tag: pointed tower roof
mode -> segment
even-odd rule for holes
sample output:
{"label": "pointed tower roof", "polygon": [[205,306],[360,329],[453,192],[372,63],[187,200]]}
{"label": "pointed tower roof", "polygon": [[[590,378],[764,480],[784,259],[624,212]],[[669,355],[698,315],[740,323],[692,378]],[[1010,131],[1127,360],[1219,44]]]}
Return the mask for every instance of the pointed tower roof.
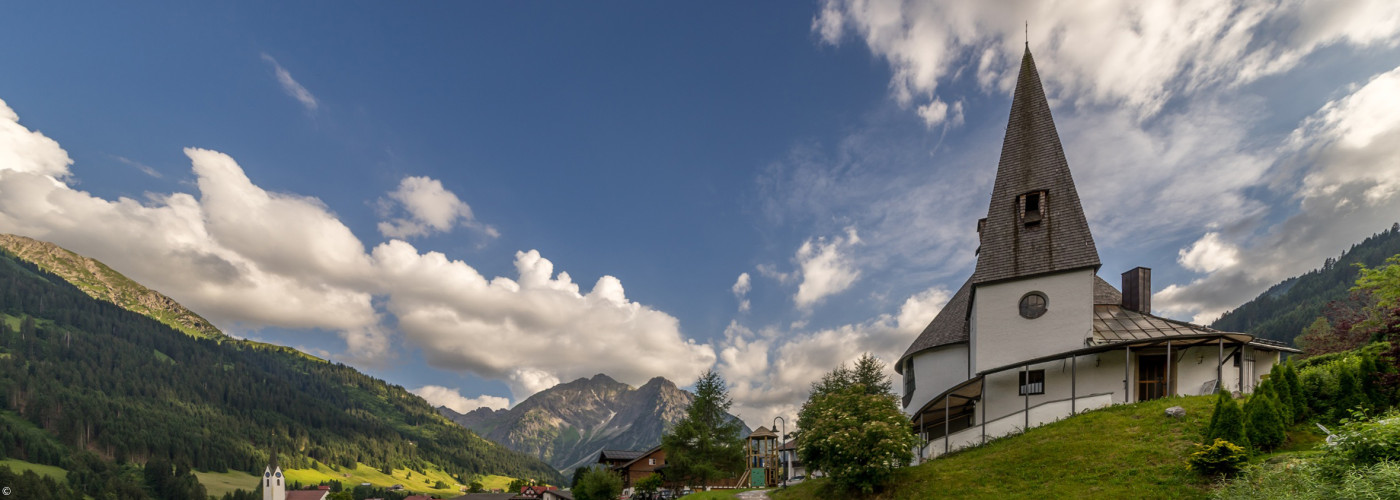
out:
{"label": "pointed tower roof", "polygon": [[[1021,65],[987,218],[980,228],[981,247],[972,283],[980,284],[1053,272],[1090,267],[1098,269],[1100,262],[1051,114],[1031,53],[1027,47]],[[1031,208],[1039,208],[1039,212],[1028,214],[1026,196],[1031,194]]]}

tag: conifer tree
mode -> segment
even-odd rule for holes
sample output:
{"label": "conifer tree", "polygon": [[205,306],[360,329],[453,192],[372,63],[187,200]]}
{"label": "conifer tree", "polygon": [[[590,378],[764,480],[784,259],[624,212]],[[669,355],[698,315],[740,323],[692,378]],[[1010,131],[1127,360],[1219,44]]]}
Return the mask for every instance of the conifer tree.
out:
{"label": "conifer tree", "polygon": [[1270,450],[1282,444],[1286,438],[1284,422],[1279,410],[1279,406],[1273,399],[1273,395],[1268,384],[1259,387],[1246,403],[1244,408],[1246,436],[1253,445],[1263,450]]}
{"label": "conifer tree", "polygon": [[1217,390],[1216,394],[1217,396],[1212,412],[1210,420],[1204,432],[1204,442],[1209,443],[1213,442],[1217,432],[1218,424],[1225,402],[1228,397],[1223,390]]}
{"label": "conifer tree", "polygon": [[1308,406],[1296,368],[1291,359],[1283,366],[1283,376],[1280,380],[1287,389],[1291,396],[1294,404],[1294,422],[1301,422],[1305,420],[1309,412]]}
{"label": "conifer tree", "polygon": [[1296,416],[1295,404],[1292,393],[1288,388],[1286,383],[1283,379],[1283,370],[1279,369],[1272,372],[1264,381],[1270,386],[1270,391],[1278,402],[1280,414],[1285,424],[1290,425],[1294,424]]}
{"label": "conifer tree", "polygon": [[722,377],[713,371],[707,371],[697,380],[695,397],[687,411],[687,415],[662,437],[662,447],[666,451],[668,466],[676,478],[688,480],[697,485],[708,485],[711,481],[727,477],[737,477],[744,465],[744,446],[739,422],[729,416],[728,411],[732,404]]}
{"label": "conifer tree", "polygon": [[1207,431],[1205,442],[1212,443],[1217,439],[1222,439],[1247,449],[1251,446],[1245,430],[1244,414],[1237,402],[1224,390],[1218,392],[1216,408],[1211,417],[1211,424]]}

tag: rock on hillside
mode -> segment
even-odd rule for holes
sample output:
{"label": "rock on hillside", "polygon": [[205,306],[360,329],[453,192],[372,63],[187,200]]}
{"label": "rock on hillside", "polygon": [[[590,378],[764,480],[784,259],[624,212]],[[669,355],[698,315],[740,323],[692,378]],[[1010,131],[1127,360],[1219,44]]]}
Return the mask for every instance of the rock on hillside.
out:
{"label": "rock on hillside", "polygon": [[[507,410],[479,409],[463,414],[441,406],[438,410],[447,417],[487,438],[515,450],[535,456],[564,472],[592,463],[602,449],[647,449],[658,445],[665,429],[682,419],[694,396],[663,377],[653,378],[641,387],[634,388],[602,374],[558,385],[536,394]],[[746,435],[749,430],[745,425],[742,430]]]}

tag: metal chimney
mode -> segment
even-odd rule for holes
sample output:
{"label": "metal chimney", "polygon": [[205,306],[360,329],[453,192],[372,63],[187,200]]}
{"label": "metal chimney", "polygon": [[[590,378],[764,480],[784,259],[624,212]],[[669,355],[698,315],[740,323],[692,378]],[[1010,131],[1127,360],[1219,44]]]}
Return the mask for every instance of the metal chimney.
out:
{"label": "metal chimney", "polygon": [[1140,266],[1122,273],[1122,308],[1146,314],[1151,314],[1151,269]]}

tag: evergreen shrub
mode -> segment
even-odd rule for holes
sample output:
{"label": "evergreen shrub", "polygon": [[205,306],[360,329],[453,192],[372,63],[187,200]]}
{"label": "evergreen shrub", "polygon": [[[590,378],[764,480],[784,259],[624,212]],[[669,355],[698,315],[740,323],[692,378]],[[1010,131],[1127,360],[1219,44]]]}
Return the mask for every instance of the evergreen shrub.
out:
{"label": "evergreen shrub", "polygon": [[1188,465],[1194,471],[1203,475],[1214,476],[1233,476],[1239,472],[1243,464],[1247,462],[1249,454],[1246,449],[1223,439],[1216,439],[1209,445],[1199,445],[1198,450],[1192,453],[1188,459]]}
{"label": "evergreen shrub", "polygon": [[1216,405],[1211,418],[1211,424],[1207,429],[1204,442],[1211,443],[1220,439],[1248,448],[1250,443],[1245,431],[1244,414],[1239,405],[1228,393],[1221,391],[1217,397]]}
{"label": "evergreen shrub", "polygon": [[1278,405],[1275,401],[1270,386],[1266,384],[1260,386],[1244,405],[1245,423],[1245,429],[1249,442],[1262,450],[1271,450],[1282,444],[1286,440],[1285,426]]}

